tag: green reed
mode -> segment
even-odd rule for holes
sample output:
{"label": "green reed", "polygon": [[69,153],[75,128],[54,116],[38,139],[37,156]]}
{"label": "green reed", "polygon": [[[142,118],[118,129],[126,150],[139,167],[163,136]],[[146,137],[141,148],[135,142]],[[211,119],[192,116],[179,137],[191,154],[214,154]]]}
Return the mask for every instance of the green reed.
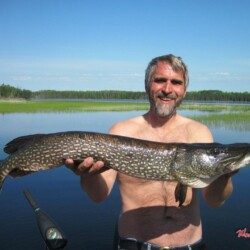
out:
{"label": "green reed", "polygon": [[240,131],[249,131],[250,129],[250,113],[249,111],[247,112],[235,112],[225,113],[217,114],[219,113],[214,114],[212,113],[208,115],[202,115],[192,116],[191,118],[205,124],[210,127],[215,127],[220,128],[225,127]]}
{"label": "green reed", "polygon": [[148,109],[148,103],[141,103],[133,102],[135,103],[121,102],[88,102],[66,101],[31,101],[27,102],[23,102],[0,102],[0,113],[26,113],[49,112],[71,112],[94,111],[121,111],[140,110],[144,110]]}
{"label": "green reed", "polygon": [[[93,111],[121,111],[144,110],[148,110],[150,104],[139,102],[114,102],[82,101],[38,101],[0,101],[0,113],[18,113],[22,112],[25,113],[48,112],[70,112]],[[185,103],[180,106],[180,109],[185,110],[190,110],[213,111],[233,111],[250,112],[250,105],[243,105],[213,104],[185,104]]]}

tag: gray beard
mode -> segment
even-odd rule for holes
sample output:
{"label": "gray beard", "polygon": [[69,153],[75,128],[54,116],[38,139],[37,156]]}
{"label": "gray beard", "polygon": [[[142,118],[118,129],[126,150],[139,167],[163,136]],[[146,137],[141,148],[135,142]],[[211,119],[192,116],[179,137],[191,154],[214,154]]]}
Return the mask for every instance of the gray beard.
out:
{"label": "gray beard", "polygon": [[[154,98],[153,98],[151,94],[149,95],[149,99],[151,106],[151,107],[155,112],[157,115],[163,118],[166,117],[168,117],[175,113],[178,107],[181,103],[183,99],[178,100],[178,99],[173,97],[174,101],[175,99],[175,103],[174,105],[164,104],[160,104],[156,102]],[[158,96],[154,97],[157,98],[157,97]]]}
{"label": "gray beard", "polygon": [[177,107],[176,105],[172,106],[167,105],[169,104],[164,104],[158,105],[156,102],[154,105],[154,109],[157,115],[159,115],[161,117],[166,117],[170,116],[174,113],[176,112]]}

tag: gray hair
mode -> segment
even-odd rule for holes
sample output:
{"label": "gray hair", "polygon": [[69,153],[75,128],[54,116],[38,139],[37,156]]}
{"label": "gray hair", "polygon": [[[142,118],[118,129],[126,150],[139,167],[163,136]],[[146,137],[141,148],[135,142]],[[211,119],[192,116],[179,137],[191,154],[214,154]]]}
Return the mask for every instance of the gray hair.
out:
{"label": "gray hair", "polygon": [[184,62],[183,62],[181,57],[177,57],[171,54],[167,54],[169,55],[165,55],[154,58],[151,60],[146,69],[145,76],[145,88],[147,93],[150,89],[150,85],[152,80],[152,76],[156,68],[157,63],[160,62],[164,62],[168,63],[172,67],[174,71],[181,71],[183,74],[184,79],[185,89],[187,89],[189,81],[188,69]]}

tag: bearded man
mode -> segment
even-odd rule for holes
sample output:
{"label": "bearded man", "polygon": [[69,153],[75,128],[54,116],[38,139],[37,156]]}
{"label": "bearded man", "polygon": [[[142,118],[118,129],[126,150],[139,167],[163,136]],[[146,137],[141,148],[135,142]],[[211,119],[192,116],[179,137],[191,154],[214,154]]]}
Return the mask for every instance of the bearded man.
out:
{"label": "bearded man", "polygon": [[[116,180],[120,191],[122,208],[118,223],[118,242],[114,249],[139,249],[143,250],[170,249],[180,250],[189,249],[206,249],[202,239],[202,229],[198,196],[198,190],[188,187],[186,198],[181,207],[179,207],[179,202],[175,200],[175,190],[178,183],[174,181],[156,181],[140,179],[119,173],[112,169],[102,172],[103,162],[94,162],[92,158],[86,158],[78,167],[74,166],[73,160],[67,159],[66,164],[74,170],[80,177],[82,186],[92,200],[99,202],[107,198],[111,191]],[[109,132],[118,135],[166,143],[210,143],[214,141],[209,129],[204,125],[181,115],[177,113],[177,108],[184,99],[187,89],[189,80],[187,68],[181,58],[170,54],[154,58],[147,67],[145,77],[145,89],[149,97],[150,105],[149,111],[143,115],[119,122],[113,125]],[[230,175],[224,175],[202,190],[202,194],[206,203],[213,207],[220,207],[230,195],[233,187]]]}

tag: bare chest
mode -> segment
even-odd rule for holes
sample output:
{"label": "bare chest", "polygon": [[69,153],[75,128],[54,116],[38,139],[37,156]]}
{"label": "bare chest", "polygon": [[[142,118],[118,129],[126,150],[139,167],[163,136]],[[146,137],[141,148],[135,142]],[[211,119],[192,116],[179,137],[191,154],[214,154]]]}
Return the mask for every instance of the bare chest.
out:
{"label": "bare chest", "polygon": [[192,142],[193,139],[187,127],[183,125],[184,126],[180,126],[173,129],[164,130],[162,131],[158,131],[154,129],[142,129],[139,131],[137,131],[137,134],[133,136],[137,138],[152,141],[156,141],[165,143],[180,142],[185,142],[187,143]]}
{"label": "bare chest", "polygon": [[[171,181],[151,181],[132,177],[119,173],[118,176],[118,181],[120,188],[121,196],[125,201],[130,200],[135,207],[154,206],[174,207],[178,207],[179,203],[176,199],[175,191],[176,193],[177,182]],[[186,198],[183,204],[183,206],[189,205],[191,203],[193,196],[193,190],[190,188],[188,188]]]}
{"label": "bare chest", "polygon": [[182,207],[178,207],[180,203],[176,202],[174,193],[177,183],[175,182],[147,181],[138,179],[120,174],[118,178],[122,201],[122,213],[119,222],[119,232],[122,237],[130,237],[140,239],[161,245],[184,245],[188,242],[193,242],[197,240],[201,237],[201,232],[199,210],[197,192],[188,187],[186,199]]}

